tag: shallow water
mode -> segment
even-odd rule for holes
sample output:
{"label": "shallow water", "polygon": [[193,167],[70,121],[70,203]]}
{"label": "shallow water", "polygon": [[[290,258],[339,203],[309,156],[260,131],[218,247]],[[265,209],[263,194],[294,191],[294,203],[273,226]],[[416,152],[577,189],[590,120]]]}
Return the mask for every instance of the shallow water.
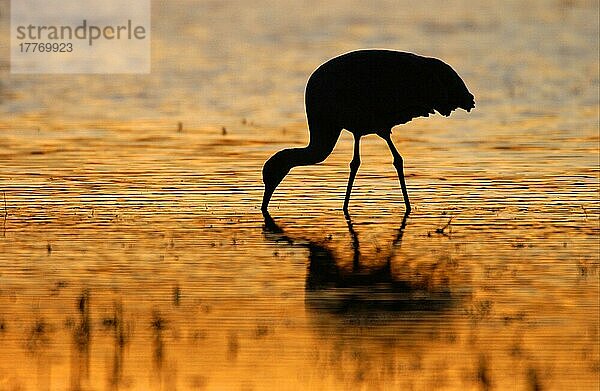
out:
{"label": "shallow water", "polygon": [[[471,4],[467,1],[394,3],[332,0],[326,4],[275,2],[174,2],[153,4],[153,73],[149,76],[17,76],[1,71],[0,198],[0,390],[119,389],[151,390],[458,389],[598,389],[600,368],[598,302],[599,254],[598,3],[545,1]],[[333,154],[321,165],[295,169],[276,192],[271,205],[272,221],[265,221],[259,210],[262,189],[260,170],[266,158],[279,149],[306,144],[302,90],[310,71],[331,56],[358,47],[390,47],[440,57],[456,68],[476,97],[475,111],[416,120],[395,129],[393,138],[404,159],[413,212],[404,220],[402,198],[386,144],[373,135],[363,139],[361,165],[350,206],[350,222],[341,211],[352,148],[351,135],[343,134]]]}

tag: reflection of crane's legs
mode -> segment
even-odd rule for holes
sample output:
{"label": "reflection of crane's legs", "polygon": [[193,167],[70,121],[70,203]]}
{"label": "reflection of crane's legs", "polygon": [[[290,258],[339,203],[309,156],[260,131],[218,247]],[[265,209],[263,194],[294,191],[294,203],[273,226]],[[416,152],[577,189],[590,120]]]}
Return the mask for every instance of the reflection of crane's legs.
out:
{"label": "reflection of crane's legs", "polygon": [[400,183],[406,207],[406,213],[410,212],[411,208],[405,181],[403,170],[403,159],[395,147],[391,139],[391,132],[381,137],[383,137],[387,143],[393,156],[393,164],[396,169]]}
{"label": "reflection of crane's legs", "polygon": [[392,247],[394,251],[396,249],[395,248],[401,244],[407,222],[408,217],[410,213],[408,212],[410,211],[406,211],[403,217],[401,224],[402,225],[398,228],[396,236],[392,243]]}
{"label": "reflection of crane's legs", "polygon": [[351,218],[349,214],[345,211],[345,216],[348,229],[352,239],[353,255],[353,272],[358,272],[360,268],[360,246],[358,236],[356,232],[353,227],[353,223]]}
{"label": "reflection of crane's legs", "polygon": [[360,159],[360,140],[361,136],[354,135],[354,151],[353,158],[350,164],[350,174],[347,187],[345,199],[343,207],[344,212],[347,213],[348,209],[348,205],[353,184],[356,175],[359,168],[361,162]]}

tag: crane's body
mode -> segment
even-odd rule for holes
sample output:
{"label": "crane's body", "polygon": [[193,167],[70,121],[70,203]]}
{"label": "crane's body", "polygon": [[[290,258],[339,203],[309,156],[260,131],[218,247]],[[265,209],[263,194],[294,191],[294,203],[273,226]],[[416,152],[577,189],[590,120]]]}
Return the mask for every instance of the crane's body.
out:
{"label": "crane's body", "polygon": [[305,96],[307,116],[335,123],[338,127],[360,135],[390,131],[393,126],[405,123],[416,117],[428,116],[436,111],[446,116],[459,107],[469,111],[474,105],[474,99],[461,79],[450,66],[437,59],[424,57],[409,53],[387,50],[361,50],[344,54],[326,62],[316,69],[308,80]]}
{"label": "crane's body", "polygon": [[347,212],[351,189],[360,161],[359,143],[362,136],[375,133],[386,141],[392,153],[402,189],[407,211],[411,211],[404,179],[402,158],[395,148],[390,137],[392,127],[405,123],[416,117],[427,116],[436,112],[446,116],[459,107],[469,112],[474,106],[474,98],[462,80],[452,68],[440,60],[397,51],[372,49],[353,51],[329,60],[316,69],[308,80],[305,93],[305,103],[310,135],[310,141],[307,147],[286,149],[278,152],[267,161],[263,169],[263,179],[265,187],[262,209],[266,211],[273,191],[293,167],[318,163],[324,160],[334,148],[342,129],[350,131],[355,137],[354,157],[350,165],[351,170],[343,210]]}

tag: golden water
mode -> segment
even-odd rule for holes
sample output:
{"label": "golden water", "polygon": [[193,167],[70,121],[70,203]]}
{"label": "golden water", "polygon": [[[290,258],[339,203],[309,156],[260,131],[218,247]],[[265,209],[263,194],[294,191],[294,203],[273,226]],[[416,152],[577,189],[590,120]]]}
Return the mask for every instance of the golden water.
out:
{"label": "golden water", "polygon": [[[600,368],[598,302],[599,296],[598,3],[581,1],[487,2],[475,5],[468,1],[395,3],[391,1],[261,2],[155,2],[153,10],[153,73],[148,76],[11,76],[4,62],[0,93],[0,390],[261,390],[598,389]],[[260,171],[265,159],[278,149],[306,144],[302,91],[309,72],[332,55],[360,47],[390,47],[442,58],[455,67],[475,95],[477,106],[473,112],[419,119],[395,129],[393,139],[405,159],[407,182],[414,210],[404,222],[402,197],[386,143],[372,135],[363,140],[362,161],[350,206],[352,221],[346,222],[341,210],[352,147],[351,135],[344,133],[331,157],[322,165],[295,169],[276,192],[270,208],[276,227],[266,223],[258,210],[262,194]]]}

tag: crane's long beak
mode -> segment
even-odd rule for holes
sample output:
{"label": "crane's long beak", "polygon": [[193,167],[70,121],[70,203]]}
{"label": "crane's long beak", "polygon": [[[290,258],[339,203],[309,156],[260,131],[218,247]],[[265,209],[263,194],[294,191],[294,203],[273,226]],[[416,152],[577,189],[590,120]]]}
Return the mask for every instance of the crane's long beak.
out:
{"label": "crane's long beak", "polygon": [[263,213],[268,213],[268,205],[275,189],[276,188],[270,188],[266,186],[265,187],[264,193],[263,195],[263,199],[262,203],[261,210]]}

